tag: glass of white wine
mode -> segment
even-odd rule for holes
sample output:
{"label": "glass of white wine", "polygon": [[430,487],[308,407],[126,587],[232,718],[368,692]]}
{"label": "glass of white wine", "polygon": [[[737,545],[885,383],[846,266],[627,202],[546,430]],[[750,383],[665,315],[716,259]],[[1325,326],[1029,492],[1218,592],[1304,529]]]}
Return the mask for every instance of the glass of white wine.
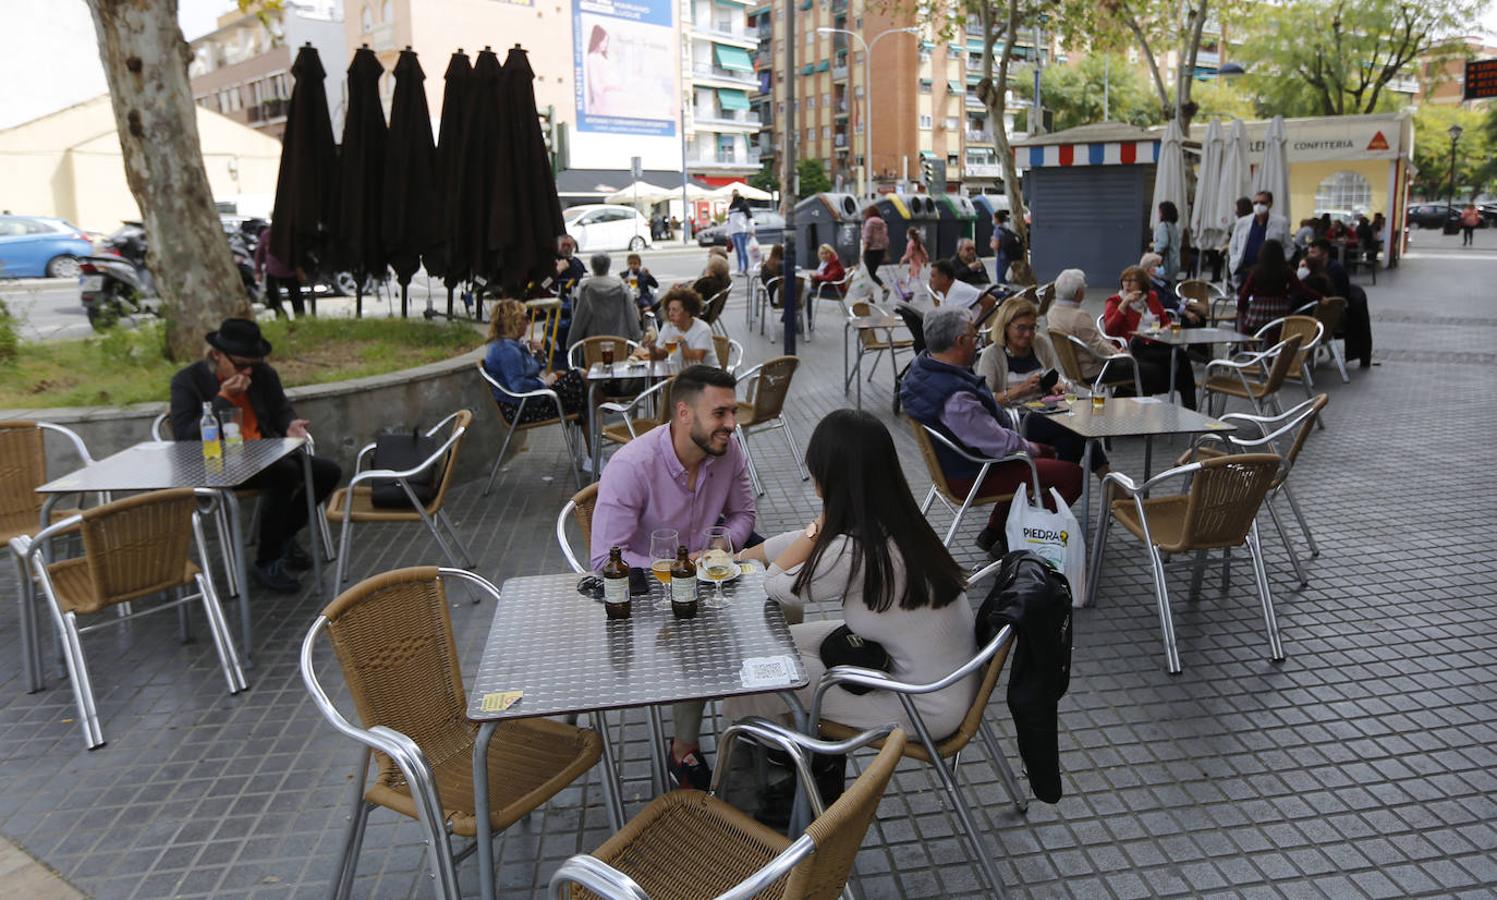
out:
{"label": "glass of white wine", "polygon": [[664,605],[669,605],[669,587],[671,580],[671,569],[674,562],[679,541],[679,533],[676,529],[662,528],[651,531],[651,568],[653,576],[666,588],[662,593]]}
{"label": "glass of white wine", "polygon": [[1064,391],[1063,398],[1067,406],[1067,416],[1074,416],[1073,405],[1077,401],[1078,397],[1076,390],[1073,386],[1067,386]]}
{"label": "glass of white wine", "polygon": [[703,604],[709,608],[717,609],[725,607],[727,603],[722,587],[723,583],[733,578],[738,572],[738,567],[733,557],[734,551],[732,538],[727,528],[719,526],[707,529],[706,538],[701,552],[697,559],[697,579],[714,584],[714,592]]}

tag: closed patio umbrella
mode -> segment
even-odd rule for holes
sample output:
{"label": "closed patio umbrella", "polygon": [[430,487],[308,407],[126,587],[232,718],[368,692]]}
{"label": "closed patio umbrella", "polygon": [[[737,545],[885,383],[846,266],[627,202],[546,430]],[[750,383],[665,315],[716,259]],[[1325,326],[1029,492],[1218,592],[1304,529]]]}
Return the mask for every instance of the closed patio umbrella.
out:
{"label": "closed patio umbrella", "polygon": [[458,160],[462,136],[462,122],[466,95],[472,78],[472,65],[469,57],[460,49],[450,57],[444,76],[445,82],[436,153],[436,229],[437,245],[426,254],[424,260],[428,274],[442,278],[447,288],[447,313],[450,318],[453,312],[453,288],[468,277],[467,263],[458,258],[454,243],[462,188],[458,167]]}
{"label": "closed patio umbrella", "polygon": [[1180,221],[1188,223],[1188,199],[1182,134],[1177,119],[1171,119],[1165,128],[1156,165],[1156,172],[1150,220],[1152,226],[1159,222],[1159,204],[1166,201],[1174,202],[1180,214]]}
{"label": "closed patio umbrella", "polygon": [[1217,189],[1222,163],[1223,144],[1219,120],[1213,119],[1207,127],[1202,142],[1202,156],[1196,186],[1195,200],[1189,220],[1194,246],[1205,249],[1218,247],[1229,237],[1219,226],[1216,213]]}
{"label": "closed patio umbrella", "polygon": [[1289,188],[1286,137],[1283,116],[1275,116],[1270,121],[1265,134],[1265,143],[1262,161],[1253,178],[1253,192],[1268,191],[1273,197],[1273,211],[1290,223],[1290,233],[1294,232],[1294,221],[1291,216]]}
{"label": "closed patio umbrella", "polygon": [[424,85],[424,73],[414,52],[408,48],[401,53],[394,69],[395,80],[386,153],[381,215],[382,236],[387,257],[400,282],[402,317],[407,313],[409,283],[426,253],[437,241],[435,149]]}
{"label": "closed patio umbrella", "polygon": [[356,284],[356,315],[361,316],[364,282],[371,277],[385,278],[387,267],[381,223],[387,128],[379,92],[379,81],[385,70],[372,50],[366,45],[356,51],[348,69],[348,98],[340,156],[340,193],[334,230],[339,266],[351,272]]}
{"label": "closed patio umbrella", "polygon": [[541,281],[552,274],[558,237],[566,232],[550,160],[539,124],[534,94],[534,74],[525,51],[517,44],[508,52],[499,86],[500,148],[500,174],[491,187],[490,245],[499,251],[494,273],[508,296],[524,297],[528,283]]}
{"label": "closed patio umbrella", "polygon": [[444,185],[445,202],[449,205],[447,212],[450,256],[445,279],[449,286],[463,280],[485,281],[497,266],[497,246],[491,239],[492,200],[502,167],[500,159],[499,90],[503,73],[496,54],[486,46],[476,57],[471,77],[465,89],[454,170],[447,176],[452,179]]}
{"label": "closed patio umbrella", "polygon": [[1236,200],[1249,194],[1249,181],[1245,129],[1241,120],[1234,120],[1229,126],[1224,143],[1221,169],[1218,176],[1215,224],[1230,236],[1236,221]]}
{"label": "closed patio umbrella", "polygon": [[[311,274],[330,264],[328,241],[335,210],[338,160],[324,87],[325,73],[317,50],[308,43],[299,50],[291,70],[294,84],[288,110],[274,204],[271,253],[285,263]],[[310,296],[312,313],[316,313],[315,293]]]}

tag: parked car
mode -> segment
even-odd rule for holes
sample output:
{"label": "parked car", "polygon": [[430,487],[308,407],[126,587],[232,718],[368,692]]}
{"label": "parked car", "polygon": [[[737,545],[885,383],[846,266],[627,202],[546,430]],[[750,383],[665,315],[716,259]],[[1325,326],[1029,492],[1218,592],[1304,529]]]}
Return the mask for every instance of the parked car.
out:
{"label": "parked car", "polygon": [[81,229],[62,219],[36,216],[0,215],[0,273],[8,277],[36,277],[77,278],[82,270],[78,259],[93,254],[93,244]]}
{"label": "parked car", "polygon": [[[763,209],[754,209],[753,214],[755,234],[761,246],[766,247],[783,242],[785,222],[783,216],[776,212]],[[726,223],[704,228],[695,234],[700,246],[706,247],[727,245]]]}
{"label": "parked car", "polygon": [[578,253],[619,250],[641,250],[650,247],[650,224],[648,218],[632,207],[619,205],[589,204],[564,209],[563,216],[567,231],[578,243]]}
{"label": "parked car", "polygon": [[1409,207],[1407,217],[1408,225],[1412,228],[1443,229],[1447,222],[1458,222],[1460,213],[1459,209],[1444,203],[1438,204],[1420,204]]}

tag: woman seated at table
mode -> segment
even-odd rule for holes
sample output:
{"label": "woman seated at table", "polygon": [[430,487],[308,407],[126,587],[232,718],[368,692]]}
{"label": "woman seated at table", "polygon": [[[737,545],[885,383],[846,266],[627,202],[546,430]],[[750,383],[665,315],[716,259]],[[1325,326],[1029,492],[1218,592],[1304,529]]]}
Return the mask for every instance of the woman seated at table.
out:
{"label": "woman seated at table", "polygon": [[[1305,286],[1288,264],[1282,243],[1276,240],[1267,240],[1263,245],[1257,266],[1250,270],[1238,293],[1238,328],[1244,333],[1252,335],[1269,322],[1287,315],[1300,306],[1321,299],[1319,294]],[[1264,335],[1268,342],[1260,345],[1260,349],[1265,349],[1277,340],[1277,334]]]}
{"label": "woman seated at table", "polygon": [[662,297],[661,303],[667,322],[660,328],[658,337],[646,332],[642,345],[643,351],[653,359],[666,358],[666,345],[675,343],[680,347],[685,366],[703,362],[709,354],[715,352],[711,328],[699,318],[702,308],[702,299],[694,290],[681,283],[669,289]]}
{"label": "woman seated at table", "polygon": [[710,253],[702,276],[691,285],[702,304],[706,304],[723,291],[731,289],[732,285],[729,263],[725,255]]}
{"label": "woman seated at table", "polygon": [[[542,374],[542,363],[533,353],[528,343],[521,340],[529,329],[530,323],[525,305],[518,300],[503,300],[492,310],[484,369],[508,391],[518,394],[546,388],[556,392],[564,413],[568,415],[583,412],[587,393],[582,370],[569,370]],[[557,412],[554,404],[543,398],[533,398],[527,401],[517,423],[514,416],[520,408],[520,402],[493,390],[501,414],[507,423],[523,425],[555,418]]]}
{"label": "woman seated at table", "polygon": [[845,285],[840,284],[846,276],[845,270],[834,248],[828,244],[822,244],[818,249],[819,266],[810,276],[810,286],[813,297],[841,297],[845,292]]}
{"label": "woman seated at table", "polygon": [[1169,345],[1149,340],[1138,334],[1146,312],[1151,315],[1157,327],[1166,327],[1172,319],[1161,303],[1157,293],[1149,289],[1147,271],[1140,266],[1129,266],[1122,272],[1120,291],[1107,299],[1103,317],[1104,330],[1108,335],[1128,339],[1130,351],[1137,362],[1141,385],[1145,394],[1161,394],[1169,391],[1171,364],[1175,370],[1174,384],[1183,406],[1193,411],[1196,407],[1196,387],[1193,369],[1186,353],[1174,353]]}
{"label": "woman seated at table", "polygon": [[784,261],[782,244],[771,245],[768,254],[760,269],[759,276],[761,283],[769,295],[769,302],[772,308],[779,308],[781,304],[780,282],[774,281],[784,276]]}
{"label": "woman seated at table", "polygon": [[[768,565],[765,589],[769,597],[787,606],[800,607],[809,602],[837,603],[842,615],[790,627],[810,684],[796,691],[808,708],[817,682],[828,669],[821,656],[822,641],[844,624],[858,637],[881,644],[890,658],[889,673],[896,680],[912,683],[934,682],[975,655],[974,613],[966,595],[964,573],[922,515],[906,481],[893,440],[884,425],[869,412],[842,408],[827,415],[816,428],[806,449],[806,464],[824,509],[808,526],[772,537],[740,555]],[[823,696],[822,717],[860,730],[895,721],[908,730],[912,726],[896,694],[876,691],[858,695],[836,687]],[[914,704],[934,736],[954,732],[975,697],[978,677],[974,674],[938,692],[913,696]],[[725,708],[730,722],[747,715],[786,716],[785,702],[773,694],[728,698]]]}
{"label": "woman seated at table", "polygon": [[[1052,346],[1047,336],[1037,332],[1038,308],[1030,301],[1021,297],[1013,297],[1003,303],[994,315],[990,331],[990,344],[981,353],[975,367],[975,373],[984,378],[999,404],[1011,406],[1039,399],[1045,395],[1040,383],[1046,372],[1059,369]],[[1077,464],[1083,461],[1086,441],[1044,415],[1030,415],[1023,422],[1022,432],[1028,439],[1054,447],[1058,459]],[[1106,455],[1098,445],[1093,451],[1092,470],[1100,479],[1110,471]],[[1062,393],[1077,388],[1061,376],[1050,393]]]}
{"label": "woman seated at table", "polygon": [[1161,275],[1162,259],[1158,253],[1148,252],[1142,255],[1138,264],[1147,274],[1149,286],[1156,294],[1162,307],[1175,319],[1179,319],[1184,327],[1200,327],[1207,318],[1207,312],[1203,306],[1193,301],[1184,301],[1177,295],[1172,286],[1166,283]]}

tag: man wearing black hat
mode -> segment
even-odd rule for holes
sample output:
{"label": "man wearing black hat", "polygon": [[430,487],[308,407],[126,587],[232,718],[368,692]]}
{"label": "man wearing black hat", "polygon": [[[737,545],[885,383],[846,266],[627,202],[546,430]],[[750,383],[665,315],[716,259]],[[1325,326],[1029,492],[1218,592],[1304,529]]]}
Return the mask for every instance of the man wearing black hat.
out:
{"label": "man wearing black hat", "polygon": [[[209,348],[204,358],[180,370],[172,379],[170,419],[176,440],[199,440],[203,404],[209,402],[222,420],[236,410],[241,414],[241,434],[246,440],[306,436],[307,419],[297,419],[275,370],[264,361],[272,350],[254,321],[234,318],[225,319],[218,330],[205,335]],[[306,570],[312,562],[293,537],[307,522],[307,508],[303,492],[305,484],[301,463],[294,455],[280,459],[241,486],[263,492],[256,558],[250,572],[261,585],[276,592],[296,592],[302,586],[291,570]],[[342,474],[336,461],[314,456],[311,460],[315,499],[320,504],[333,490]]]}

